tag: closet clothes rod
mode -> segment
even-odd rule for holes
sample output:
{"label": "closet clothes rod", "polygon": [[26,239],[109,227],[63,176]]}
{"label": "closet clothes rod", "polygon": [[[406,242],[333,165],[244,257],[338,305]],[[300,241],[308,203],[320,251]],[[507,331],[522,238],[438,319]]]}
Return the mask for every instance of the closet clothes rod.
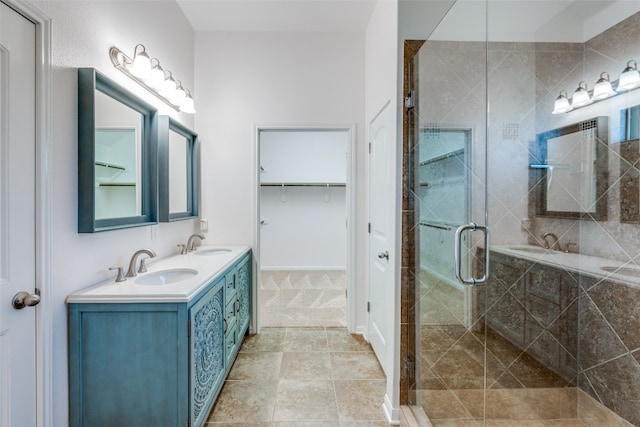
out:
{"label": "closet clothes rod", "polygon": [[260,186],[263,187],[326,187],[346,187],[346,183],[261,183]]}

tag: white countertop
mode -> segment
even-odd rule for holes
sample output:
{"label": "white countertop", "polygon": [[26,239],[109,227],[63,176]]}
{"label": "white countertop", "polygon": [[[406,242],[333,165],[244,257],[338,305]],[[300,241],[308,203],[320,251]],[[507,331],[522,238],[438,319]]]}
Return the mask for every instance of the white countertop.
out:
{"label": "white countertop", "polygon": [[[115,282],[115,278],[71,294],[67,299],[67,303],[125,303],[148,302],[188,302],[195,296],[207,285],[217,278],[228,267],[238,260],[251,249],[247,246],[198,246],[197,251],[184,255],[176,255],[147,264],[148,272],[139,274],[122,282]],[[145,285],[137,284],[135,280],[160,271],[169,269],[192,269],[198,272],[195,276],[179,282],[161,285]],[[204,255],[207,249],[229,249],[230,251]]]}
{"label": "white countertop", "polygon": [[[586,274],[596,278],[601,278],[627,284],[640,285],[640,267],[633,263],[625,263],[620,261],[574,253],[567,253],[531,245],[497,245],[491,247],[491,250],[497,252],[516,257],[537,262],[577,273]],[[602,267],[613,269],[623,268],[628,268],[637,271],[637,275],[623,274],[603,270]]]}

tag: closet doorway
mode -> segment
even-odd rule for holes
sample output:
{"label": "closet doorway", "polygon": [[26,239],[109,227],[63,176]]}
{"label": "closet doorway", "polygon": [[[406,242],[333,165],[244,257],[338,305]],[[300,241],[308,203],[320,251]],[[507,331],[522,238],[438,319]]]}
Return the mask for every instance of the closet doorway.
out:
{"label": "closet doorway", "polygon": [[255,251],[257,266],[254,312],[257,316],[257,329],[264,327],[345,327],[353,331],[353,278],[355,231],[354,202],[355,166],[355,126],[324,126],[302,127],[278,126],[257,126],[256,130],[257,208],[257,222]]}

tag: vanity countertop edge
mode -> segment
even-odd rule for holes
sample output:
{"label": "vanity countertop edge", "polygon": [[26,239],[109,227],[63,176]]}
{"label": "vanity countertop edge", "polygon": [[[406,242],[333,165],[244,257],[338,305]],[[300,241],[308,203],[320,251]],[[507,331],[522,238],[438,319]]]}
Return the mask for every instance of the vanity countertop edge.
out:
{"label": "vanity countertop edge", "polygon": [[[148,271],[132,278],[128,278],[126,282],[117,282],[112,278],[107,281],[82,289],[69,295],[66,300],[67,304],[88,303],[188,303],[212,282],[216,280],[231,266],[251,251],[251,247],[247,246],[203,246],[198,247],[197,251],[184,255],[177,255],[164,258],[148,264]],[[199,273],[193,277],[180,282],[162,285],[141,285],[135,283],[136,279],[167,269],[196,269]],[[221,249],[229,251],[210,256],[197,255],[198,251],[215,250]]]}
{"label": "vanity countertop edge", "polygon": [[[635,265],[632,263],[626,263],[621,261],[574,253],[568,253],[544,249],[540,247],[528,245],[497,245],[491,247],[491,251],[538,263],[576,273],[588,275],[598,280],[605,280],[617,282],[629,286],[640,287],[640,277],[621,275],[615,272],[602,271],[602,267],[605,266],[616,268],[624,268],[630,265]],[[532,247],[537,248],[545,252],[537,253],[528,253],[526,249]]]}

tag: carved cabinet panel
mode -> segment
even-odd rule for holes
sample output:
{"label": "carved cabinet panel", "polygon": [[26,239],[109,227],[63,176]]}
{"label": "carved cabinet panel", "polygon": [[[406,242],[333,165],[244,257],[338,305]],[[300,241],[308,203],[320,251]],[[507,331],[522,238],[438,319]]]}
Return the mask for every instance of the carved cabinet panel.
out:
{"label": "carved cabinet panel", "polygon": [[225,369],[224,346],[224,313],[223,309],[224,291],[223,286],[215,286],[190,309],[191,339],[190,347],[191,355],[191,367],[190,382],[191,398],[190,417],[195,425],[199,425],[205,422],[210,407],[224,379]]}

